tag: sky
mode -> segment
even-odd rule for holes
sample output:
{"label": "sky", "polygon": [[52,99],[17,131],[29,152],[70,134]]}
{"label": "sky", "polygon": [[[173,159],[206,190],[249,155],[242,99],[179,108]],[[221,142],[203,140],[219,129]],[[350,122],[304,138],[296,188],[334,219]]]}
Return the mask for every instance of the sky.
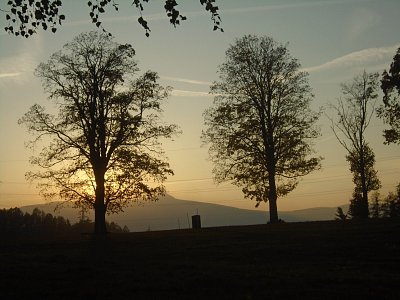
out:
{"label": "sky", "polygon": [[[166,122],[178,124],[183,133],[172,141],[162,143],[175,175],[169,178],[165,184],[168,193],[176,198],[214,203],[249,209],[256,209],[254,201],[243,198],[240,188],[228,183],[216,185],[213,180],[212,164],[208,158],[208,147],[201,144],[200,136],[204,126],[203,111],[212,105],[213,97],[209,93],[210,84],[218,79],[218,66],[224,62],[225,52],[235,39],[250,34],[270,36],[280,43],[288,43],[288,48],[292,56],[298,59],[303,69],[309,73],[309,81],[315,95],[312,107],[316,109],[334,104],[340,96],[340,83],[347,82],[362,71],[382,73],[384,69],[388,69],[396,51],[400,46],[400,0],[267,0],[261,1],[215,0],[220,9],[224,33],[214,32],[210,17],[197,0],[178,0],[180,11],[188,18],[177,29],[170,25],[163,9],[162,1],[152,1],[145,5],[144,18],[148,20],[151,31],[149,39],[145,36],[145,32],[137,22],[138,12],[129,2],[121,0],[118,14],[110,8],[102,17],[105,28],[113,34],[117,42],[132,44],[136,51],[136,57],[141,72],[150,70],[158,72],[161,84],[172,86],[174,90],[164,107],[163,118]],[[43,31],[27,39],[15,37],[0,31],[0,209],[44,202],[35,186],[25,181],[25,173],[32,169],[29,163],[29,157],[38,153],[39,149],[29,149],[24,146],[30,138],[25,128],[17,123],[34,103],[50,105],[39,79],[32,75],[37,65],[48,60],[51,55],[80,33],[97,29],[89,20],[89,10],[84,1],[64,1],[62,13],[66,15],[66,21],[55,34]],[[322,136],[315,141],[315,152],[324,157],[322,169],[302,178],[297,188],[287,196],[278,200],[278,209],[282,211],[316,207],[333,207],[348,203],[354,187],[348,164],[345,159],[346,153],[333,135],[328,118],[323,114],[319,121]],[[374,117],[365,135],[375,153],[377,170],[382,186],[380,193],[384,196],[400,182],[400,146],[383,144],[382,132],[386,125]],[[0,11],[0,28],[6,25],[4,13]],[[267,210],[267,204],[259,205],[258,210]],[[5,9],[5,0],[1,0],[0,9]],[[381,104],[382,95],[380,93],[377,105]],[[328,109],[324,109],[327,115],[333,113]]]}

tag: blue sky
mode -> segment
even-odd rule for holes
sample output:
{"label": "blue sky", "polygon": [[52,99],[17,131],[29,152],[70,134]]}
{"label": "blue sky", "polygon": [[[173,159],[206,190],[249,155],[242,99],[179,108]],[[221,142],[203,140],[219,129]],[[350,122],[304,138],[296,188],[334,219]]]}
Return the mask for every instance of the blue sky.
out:
{"label": "blue sky", "polygon": [[[150,38],[146,38],[143,30],[137,22],[137,10],[122,0],[118,14],[110,9],[103,17],[103,24],[115,37],[118,42],[133,44],[141,72],[149,69],[158,72],[163,84],[173,86],[174,90],[165,107],[164,119],[179,125],[184,133],[172,142],[166,142],[164,146],[175,174],[166,184],[168,192],[178,198],[210,202],[252,209],[255,203],[242,197],[240,190],[229,184],[214,185],[211,172],[212,166],[207,159],[207,147],[201,147],[200,136],[203,125],[202,112],[212,104],[212,97],[208,93],[210,83],[218,79],[217,68],[224,60],[225,52],[235,39],[246,34],[268,35],[282,43],[287,43],[292,56],[299,60],[304,70],[309,72],[311,85],[315,95],[314,107],[318,108],[335,102],[340,95],[339,83],[348,81],[363,70],[381,72],[390,65],[396,50],[400,45],[399,20],[400,0],[335,0],[317,1],[307,0],[255,1],[217,0],[221,14],[224,33],[212,32],[212,22],[197,0],[180,0],[180,11],[189,19],[175,29],[169,24],[159,0],[145,5],[144,17],[149,21],[151,32]],[[63,45],[81,32],[94,30],[95,26],[88,21],[88,9],[83,1],[65,1],[63,11],[68,19],[56,34],[41,32],[27,40],[0,33],[0,145],[0,208],[43,202],[34,186],[26,183],[23,174],[31,169],[27,159],[33,152],[23,146],[29,137],[24,128],[17,124],[17,120],[35,103],[48,104],[39,79],[33,76],[33,71],[39,63],[47,60],[52,53],[61,49]],[[279,210],[288,210],[319,206],[336,206],[347,202],[351,196],[353,186],[344,151],[334,137],[329,127],[328,119],[323,115],[320,121],[322,136],[316,142],[315,147],[319,154],[325,157],[322,170],[305,177],[295,191],[278,202]],[[400,146],[384,146],[381,133],[384,127],[380,120],[373,120],[366,137],[376,153],[377,167],[383,186],[381,193],[385,194],[400,181]],[[3,14],[0,21],[0,27],[5,27],[5,19]],[[257,209],[266,209],[265,205]]]}

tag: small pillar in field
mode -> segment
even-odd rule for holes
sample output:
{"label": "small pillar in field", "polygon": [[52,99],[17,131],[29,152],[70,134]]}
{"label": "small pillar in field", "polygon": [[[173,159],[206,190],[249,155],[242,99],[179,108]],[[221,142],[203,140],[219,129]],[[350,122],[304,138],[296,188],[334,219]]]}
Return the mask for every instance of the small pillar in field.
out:
{"label": "small pillar in field", "polygon": [[200,215],[196,214],[198,215],[193,215],[192,218],[192,228],[195,229],[200,229],[201,227],[201,220]]}

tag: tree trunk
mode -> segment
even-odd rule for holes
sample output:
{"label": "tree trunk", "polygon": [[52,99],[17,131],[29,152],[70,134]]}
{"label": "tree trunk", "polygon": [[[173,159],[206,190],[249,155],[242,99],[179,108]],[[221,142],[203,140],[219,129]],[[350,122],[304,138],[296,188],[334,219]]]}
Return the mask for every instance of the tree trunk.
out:
{"label": "tree trunk", "polygon": [[277,204],[277,199],[276,194],[274,199],[270,198],[269,201],[269,205],[270,219],[270,223],[278,223],[279,221],[278,217]]}
{"label": "tree trunk", "polygon": [[[105,219],[105,207],[104,203],[99,203],[95,203],[95,229],[94,233],[97,235],[104,235],[107,233]],[[96,201],[97,202],[97,198]]]}
{"label": "tree trunk", "polygon": [[102,175],[96,176],[96,196],[94,208],[95,210],[95,234],[98,235],[104,235],[107,233],[105,220],[105,216],[106,210],[104,198],[105,198],[104,176],[104,174]]}
{"label": "tree trunk", "polygon": [[[364,219],[368,218],[369,217],[368,198],[368,190],[366,182],[365,165],[365,159],[364,146],[361,144],[360,154],[360,172],[361,182],[362,198],[360,210],[360,217]],[[362,140],[361,141],[362,144]]]}
{"label": "tree trunk", "polygon": [[278,217],[277,202],[276,182],[275,181],[275,173],[273,172],[269,172],[269,193],[268,197],[269,203],[270,223],[278,223],[279,221]]}

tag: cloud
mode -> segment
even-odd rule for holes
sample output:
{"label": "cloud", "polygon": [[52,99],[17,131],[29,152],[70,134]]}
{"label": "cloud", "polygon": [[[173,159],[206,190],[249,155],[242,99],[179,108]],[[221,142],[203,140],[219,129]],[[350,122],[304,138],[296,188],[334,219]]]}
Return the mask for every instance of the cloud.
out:
{"label": "cloud", "polygon": [[375,0],[331,0],[329,1],[312,1],[304,2],[296,1],[296,3],[284,4],[272,4],[250,7],[244,7],[233,9],[226,9],[221,12],[225,14],[228,13],[242,13],[262,11],[276,10],[289,9],[308,7],[323,6],[330,5],[345,4],[361,2],[369,2]]}
{"label": "cloud", "polygon": [[192,91],[182,90],[173,90],[171,94],[172,96],[185,97],[210,97],[213,95],[211,95],[207,92]]}
{"label": "cloud", "polygon": [[370,48],[350,53],[346,55],[339,57],[317,66],[303,68],[302,70],[308,72],[316,72],[344,67],[353,67],[362,66],[366,68],[369,65],[373,65],[375,66],[382,63],[384,61],[389,61],[394,57],[396,50],[400,47],[400,43],[392,46],[386,47],[374,48]]}
{"label": "cloud", "polygon": [[43,42],[40,34],[36,36],[31,38],[30,43],[26,44],[22,42],[19,45],[22,47],[15,47],[16,51],[15,51],[9,56],[5,56],[0,58],[0,84],[8,84],[12,82],[19,85],[24,84],[32,79],[34,71],[39,62],[38,58],[43,51]]}
{"label": "cloud", "polygon": [[211,82],[195,80],[191,79],[180,78],[176,77],[165,76],[161,76],[162,79],[178,82],[180,82],[192,84],[201,85],[210,86],[212,84]]}
{"label": "cloud", "polygon": [[0,78],[14,77],[19,76],[22,74],[19,72],[15,72],[17,73],[0,73]]}
{"label": "cloud", "polygon": [[[362,2],[375,1],[373,0],[330,0],[328,1],[315,1],[301,2],[289,4],[264,5],[251,7],[247,6],[238,8],[226,9],[221,10],[221,14],[231,14],[252,12],[272,10],[288,9],[292,9],[304,7],[341,4],[346,4],[350,2]],[[139,15],[134,9],[131,14],[127,16],[107,17],[102,17],[101,21],[105,23],[108,22],[130,22],[128,23],[136,22]],[[169,19],[166,13],[162,13],[146,14],[146,7],[144,12],[143,17],[146,21],[154,21],[167,20]],[[84,20],[67,20],[63,23],[67,26],[74,26],[92,23],[90,19],[86,19]],[[182,11],[182,14],[188,17],[194,17],[202,15],[207,13],[203,8],[202,10],[190,11]]]}

